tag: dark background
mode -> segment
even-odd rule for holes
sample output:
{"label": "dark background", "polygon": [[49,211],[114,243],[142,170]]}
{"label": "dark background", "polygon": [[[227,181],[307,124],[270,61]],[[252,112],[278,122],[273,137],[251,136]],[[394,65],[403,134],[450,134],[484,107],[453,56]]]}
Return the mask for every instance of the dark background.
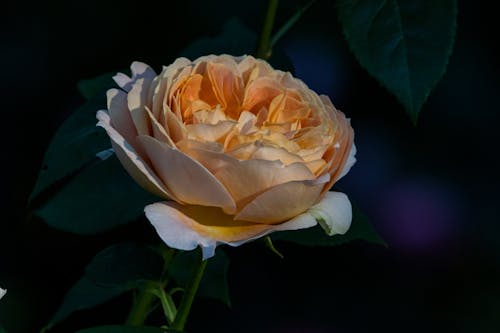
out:
{"label": "dark background", "polygon": [[[253,332],[304,333],[384,331],[389,332],[498,332],[500,328],[500,232],[498,213],[498,105],[499,79],[495,12],[478,2],[459,2],[457,39],[447,72],[424,106],[417,126],[413,126],[398,102],[358,65],[342,38],[332,2],[320,0],[287,35],[279,45],[291,59],[297,76],[318,92],[329,94],[335,105],[350,117],[356,133],[358,163],[339,185],[365,211],[388,244],[388,248],[358,242],[334,248],[305,248],[277,243],[285,259],[279,259],[258,242],[227,251],[232,260],[229,273],[232,309],[214,301],[202,299],[196,302],[187,327],[188,332]],[[252,30],[259,30],[265,8],[265,1],[248,2],[243,6],[234,1],[181,1],[177,2],[121,1],[114,4],[90,0],[47,5],[23,3],[15,7],[5,6],[1,23],[1,159],[0,285],[9,291],[0,304],[0,322],[9,333],[38,332],[54,312],[68,288],[76,281],[92,256],[112,242],[154,236],[150,227],[142,221],[99,236],[82,237],[50,229],[40,219],[27,217],[26,205],[46,148],[56,128],[82,100],[75,86],[79,80],[126,67],[136,59],[150,64],[157,70],[173,61],[181,50],[198,37],[215,35],[230,17],[237,16]],[[131,302],[125,295],[94,310],[82,311],[54,329],[53,333],[70,332],[93,325],[121,323]],[[281,1],[277,19],[278,26],[290,16],[300,1]]]}

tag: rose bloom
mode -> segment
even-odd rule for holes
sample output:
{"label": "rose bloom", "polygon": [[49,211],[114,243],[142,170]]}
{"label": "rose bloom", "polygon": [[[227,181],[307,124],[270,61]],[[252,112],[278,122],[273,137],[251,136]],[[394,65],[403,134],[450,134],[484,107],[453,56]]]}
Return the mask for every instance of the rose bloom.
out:
{"label": "rose bloom", "polygon": [[209,55],[193,61],[181,57],[157,75],[146,63],[134,62],[131,66],[132,78],[120,73],[113,78],[122,89],[110,89],[107,93],[107,111],[102,110],[97,113],[98,125],[103,127],[109,136],[115,153],[130,175],[145,189],[167,200],[149,205],[145,209],[145,214],[165,243],[172,248],[191,250],[198,246],[202,248],[204,259],[214,255],[215,247],[222,243],[236,246],[276,231],[310,228],[319,222],[328,234],[343,234],[349,229],[352,216],[351,205],[346,195],[328,191],[337,180],[346,174],[355,161],[354,133],[347,118],[335,108],[327,96],[318,95],[289,73],[275,70],[266,62],[249,56]]}

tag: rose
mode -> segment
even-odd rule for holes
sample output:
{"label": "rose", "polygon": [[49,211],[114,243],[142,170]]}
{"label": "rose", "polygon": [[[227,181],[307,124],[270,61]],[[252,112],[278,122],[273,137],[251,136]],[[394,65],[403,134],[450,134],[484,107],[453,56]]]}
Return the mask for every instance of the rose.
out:
{"label": "rose", "polygon": [[103,127],[111,139],[115,153],[130,175],[145,189],[169,201],[147,205],[145,214],[167,246],[183,250],[191,250],[201,245],[204,258],[212,256],[217,244],[224,243],[235,246],[275,231],[308,228],[320,223],[329,234],[344,234],[350,225],[352,215],[350,203],[345,194],[327,191],[339,178],[346,174],[355,161],[354,133],[345,115],[337,110],[326,95],[319,96],[290,74],[274,69],[266,62],[249,56],[210,55],[192,61],[181,57],[157,75],[146,63],[134,62],[131,66],[132,78],[120,73],[113,78],[122,89],[111,89],[107,91],[108,109],[97,112],[98,125]]}

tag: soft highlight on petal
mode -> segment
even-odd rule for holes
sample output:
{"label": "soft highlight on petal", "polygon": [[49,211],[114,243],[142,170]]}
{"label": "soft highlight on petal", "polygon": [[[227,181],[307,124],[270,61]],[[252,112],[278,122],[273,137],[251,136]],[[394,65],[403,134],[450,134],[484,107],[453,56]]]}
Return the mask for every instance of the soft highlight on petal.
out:
{"label": "soft highlight on petal", "polygon": [[303,214],[287,222],[277,225],[258,224],[241,221],[233,221],[231,215],[226,215],[220,209],[200,206],[182,205],[172,202],[159,202],[145,207],[146,216],[156,230],[161,239],[170,247],[182,250],[192,250],[200,246],[203,252],[203,260],[213,256],[217,245],[223,243],[233,246],[237,246],[275,231],[295,230],[312,227],[317,224],[316,220],[310,215]]}
{"label": "soft highlight on petal", "polygon": [[168,146],[149,136],[138,136],[139,140],[150,159],[155,170],[166,185],[181,202],[198,205],[213,206],[222,208],[229,212],[234,212],[235,208],[235,203],[231,196],[224,186],[202,165],[179,150]]}
{"label": "soft highlight on petal", "polygon": [[348,198],[344,193],[338,192],[327,192],[321,201],[317,204],[311,207],[308,212],[317,219],[318,219],[320,224],[328,235],[331,236],[337,234],[345,234],[348,230],[352,221],[352,207]]}

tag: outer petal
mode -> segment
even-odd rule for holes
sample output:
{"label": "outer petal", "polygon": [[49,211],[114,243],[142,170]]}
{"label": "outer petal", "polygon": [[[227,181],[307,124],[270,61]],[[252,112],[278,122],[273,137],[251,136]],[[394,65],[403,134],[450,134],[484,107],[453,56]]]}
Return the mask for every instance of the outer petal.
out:
{"label": "outer petal", "polygon": [[169,198],[176,199],[168,190],[150,168],[137,153],[117,131],[111,126],[109,114],[102,110],[97,112],[97,118],[99,121],[97,125],[103,127],[109,136],[114,150],[117,156],[125,168],[135,181],[145,189],[152,193],[164,198]]}
{"label": "outer petal", "polygon": [[311,227],[317,224],[316,220],[309,214],[303,214],[285,223],[277,225],[256,224],[242,221],[233,221],[232,216],[224,214],[220,209],[200,206],[185,206],[172,202],[161,202],[146,206],[145,211],[147,217],[153,225],[160,237],[168,246],[183,250],[194,250],[198,245],[202,248],[204,260],[213,256],[217,245],[221,243],[237,246],[249,241],[263,236],[274,231],[303,229]]}
{"label": "outer petal", "polygon": [[224,186],[202,165],[179,150],[168,146],[149,136],[139,136],[138,138],[150,159],[155,169],[163,181],[176,197],[186,203],[199,205],[220,207],[228,212],[234,212],[235,208],[235,203],[231,196]]}
{"label": "outer petal", "polygon": [[355,156],[357,151],[357,149],[354,143],[353,143],[351,148],[349,154],[348,158],[338,178],[339,179],[346,175],[350,170],[353,165],[355,164],[356,160]]}
{"label": "outer petal", "polygon": [[107,96],[107,105],[109,114],[114,128],[123,136],[125,140],[133,145],[135,142],[135,137],[137,136],[137,132],[131,117],[127,104],[127,94],[120,90],[116,89],[109,89],[106,94]]}
{"label": "outer petal", "polygon": [[285,221],[304,212],[310,207],[317,202],[325,182],[329,180],[328,175],[321,180],[307,181],[294,181],[278,185],[259,195],[247,205],[236,215],[235,219],[260,223],[273,224]]}
{"label": "outer petal", "polygon": [[0,288],[0,299],[6,294],[7,290],[5,289]]}
{"label": "outer petal", "polygon": [[336,192],[326,192],[324,198],[316,205],[310,208],[308,212],[317,219],[318,219],[320,224],[328,235],[341,234],[345,234],[351,225],[352,217],[352,207],[348,198],[344,193]]}
{"label": "outer petal", "polygon": [[145,134],[149,135],[151,126],[149,121],[145,107],[152,102],[147,100],[149,89],[151,82],[141,78],[136,81],[133,85],[130,91],[127,96],[128,108],[130,111],[133,122],[137,130],[138,134]]}
{"label": "outer petal", "polygon": [[134,83],[139,79],[144,78],[148,80],[152,80],[157,75],[152,68],[146,64],[141,62],[136,61],[131,64],[132,79],[126,75],[122,73],[117,73],[113,78],[116,83],[123,89],[127,92],[131,90]]}

